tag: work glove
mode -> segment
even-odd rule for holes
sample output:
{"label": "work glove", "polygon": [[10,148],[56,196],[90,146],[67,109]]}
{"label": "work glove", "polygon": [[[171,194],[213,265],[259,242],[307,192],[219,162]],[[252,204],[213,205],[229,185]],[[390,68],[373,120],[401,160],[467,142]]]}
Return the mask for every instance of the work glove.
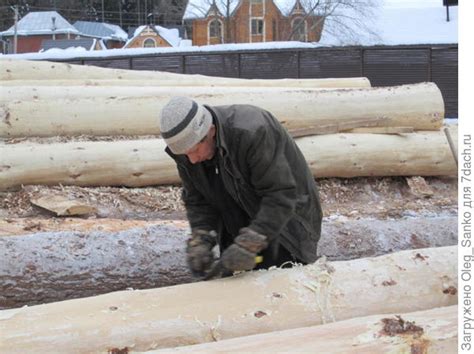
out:
{"label": "work glove", "polygon": [[205,273],[211,266],[213,262],[213,256],[212,249],[216,242],[216,237],[217,235],[215,231],[193,230],[191,238],[187,242],[187,246],[186,250],[187,256],[187,262],[190,269],[194,276],[203,276]]}
{"label": "work glove", "polygon": [[255,267],[257,254],[268,246],[267,237],[256,232],[248,228],[243,228],[239,231],[239,235],[235,238],[234,243],[227,248],[223,253],[221,257],[222,266],[231,271],[241,271],[250,270]]}

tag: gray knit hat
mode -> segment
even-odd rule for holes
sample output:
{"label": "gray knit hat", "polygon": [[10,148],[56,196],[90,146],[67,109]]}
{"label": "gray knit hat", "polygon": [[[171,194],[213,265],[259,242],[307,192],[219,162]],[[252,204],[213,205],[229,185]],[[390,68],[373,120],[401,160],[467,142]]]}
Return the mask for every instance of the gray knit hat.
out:
{"label": "gray knit hat", "polygon": [[159,123],[160,127],[161,135],[165,140],[167,145],[174,154],[183,154],[202,140],[208,132],[212,123],[212,115],[206,108],[194,101],[185,97],[173,97],[162,109]]}

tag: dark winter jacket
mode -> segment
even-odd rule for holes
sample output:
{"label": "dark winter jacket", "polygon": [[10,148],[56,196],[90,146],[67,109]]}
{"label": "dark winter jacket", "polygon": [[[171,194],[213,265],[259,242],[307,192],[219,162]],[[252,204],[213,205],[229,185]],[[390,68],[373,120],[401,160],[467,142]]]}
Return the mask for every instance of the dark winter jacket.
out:
{"label": "dark winter jacket", "polygon": [[[175,159],[183,185],[183,198],[187,211],[187,215],[192,229],[222,230],[222,223],[236,223],[227,226],[227,230],[233,230],[246,226],[268,237],[271,241],[278,242],[300,260],[307,263],[316,260],[318,242],[320,237],[322,214],[317,188],[310,170],[301,152],[286,130],[269,112],[250,105],[234,105],[228,106],[205,107],[212,113],[216,130],[216,175],[220,176],[224,188],[242,211],[240,216],[223,207],[220,198],[223,193],[217,193],[209,181],[209,172],[206,168],[205,163],[191,164],[185,155],[175,155],[167,148],[168,154]],[[221,233],[221,247],[223,242]]]}

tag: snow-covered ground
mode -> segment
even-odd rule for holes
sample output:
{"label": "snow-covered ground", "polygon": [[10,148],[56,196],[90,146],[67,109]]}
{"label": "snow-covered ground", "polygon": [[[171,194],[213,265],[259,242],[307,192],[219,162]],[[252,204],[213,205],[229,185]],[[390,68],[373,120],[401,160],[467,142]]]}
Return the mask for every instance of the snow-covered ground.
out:
{"label": "snow-covered ground", "polygon": [[361,32],[356,41],[352,39],[336,37],[324,32],[321,41],[317,43],[289,42],[275,42],[215,45],[205,46],[190,46],[167,48],[147,48],[119,49],[85,52],[77,48],[73,48],[65,50],[58,50],[41,53],[32,53],[1,56],[5,58],[34,59],[67,59],[79,57],[100,57],[162,53],[211,52],[270,49],[307,48],[327,47],[345,45],[393,45],[434,44],[449,44],[458,43],[458,7],[450,7],[450,22],[446,22],[446,9],[442,4],[442,0],[380,0],[382,5],[375,12],[374,20],[366,24],[377,36]]}

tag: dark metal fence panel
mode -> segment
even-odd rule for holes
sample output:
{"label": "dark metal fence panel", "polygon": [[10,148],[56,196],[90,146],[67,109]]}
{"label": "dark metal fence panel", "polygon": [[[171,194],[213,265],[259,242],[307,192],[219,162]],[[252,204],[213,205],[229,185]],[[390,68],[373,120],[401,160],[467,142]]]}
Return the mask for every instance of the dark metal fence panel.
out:
{"label": "dark metal fence panel", "polygon": [[438,49],[433,49],[432,54],[432,60],[431,77],[433,82],[435,82],[442,92],[445,104],[445,113],[446,117],[458,117],[458,48],[440,48]]}
{"label": "dark metal fence panel", "polygon": [[275,51],[271,52],[262,52],[240,53],[240,75],[242,78],[267,79],[292,78],[298,78],[298,54],[294,51]]}
{"label": "dark metal fence panel", "polygon": [[124,69],[130,69],[129,59],[127,58],[115,58],[99,59],[89,58],[91,59],[84,60],[84,64],[107,68]]}
{"label": "dark metal fence panel", "polygon": [[360,49],[350,49],[334,50],[331,49],[327,50],[314,50],[302,51],[300,54],[300,78],[329,78],[352,77],[362,76],[361,53]]}
{"label": "dark metal fence panel", "polygon": [[185,55],[185,73],[190,74],[199,74],[212,76],[231,77],[239,77],[239,54],[227,53],[223,54],[201,54]]}
{"label": "dark metal fence panel", "polygon": [[170,72],[179,73],[183,73],[183,59],[181,55],[166,56],[158,55],[151,56],[146,56],[142,57],[138,56],[132,58],[132,70],[153,70]]}
{"label": "dark metal fence panel", "polygon": [[373,86],[387,86],[416,83],[429,81],[430,55],[430,48],[423,49],[364,49],[364,76],[368,77]]}

